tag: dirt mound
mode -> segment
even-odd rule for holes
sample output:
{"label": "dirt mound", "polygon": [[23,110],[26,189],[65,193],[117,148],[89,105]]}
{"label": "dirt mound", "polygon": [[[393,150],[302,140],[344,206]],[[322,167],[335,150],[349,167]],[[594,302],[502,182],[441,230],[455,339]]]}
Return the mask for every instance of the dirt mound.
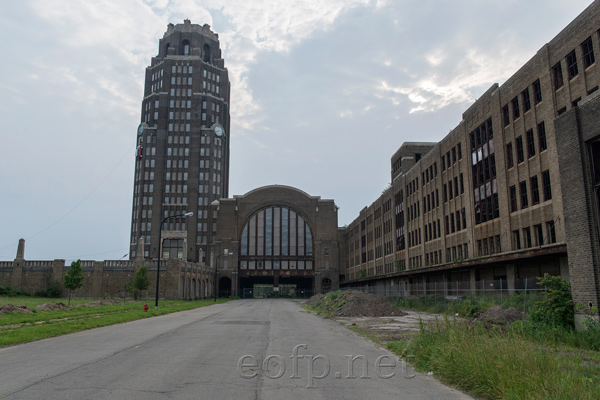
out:
{"label": "dirt mound", "polygon": [[320,301],[325,295],[321,293],[318,293],[305,302],[305,304],[315,307],[316,307],[316,304],[320,302]]}
{"label": "dirt mound", "polygon": [[124,304],[123,302],[117,301],[110,299],[106,300],[103,300],[90,302],[83,304],[75,305],[72,307],[92,307],[106,305]]}
{"label": "dirt mound", "polygon": [[0,314],[14,313],[18,312],[25,313],[32,313],[32,309],[31,311],[27,306],[23,305],[11,305],[10,304],[6,305],[0,306]]}
{"label": "dirt mound", "polygon": [[492,307],[487,310],[483,312],[476,314],[471,321],[474,322],[480,322],[489,327],[493,325],[504,326],[509,325],[514,322],[520,320],[524,320],[524,314],[515,308],[503,309],[499,307]]}
{"label": "dirt mound", "polygon": [[68,306],[61,302],[48,302],[50,303],[45,303],[37,306],[34,308],[41,310],[51,311],[58,310],[68,310],[69,308]]}
{"label": "dirt mound", "polygon": [[355,317],[361,316],[370,317],[393,316],[399,316],[406,315],[404,312],[391,304],[385,298],[375,295],[358,291],[349,290],[347,291],[341,291],[331,292],[325,295],[319,294],[312,297],[307,301],[307,304],[326,314],[332,316]]}

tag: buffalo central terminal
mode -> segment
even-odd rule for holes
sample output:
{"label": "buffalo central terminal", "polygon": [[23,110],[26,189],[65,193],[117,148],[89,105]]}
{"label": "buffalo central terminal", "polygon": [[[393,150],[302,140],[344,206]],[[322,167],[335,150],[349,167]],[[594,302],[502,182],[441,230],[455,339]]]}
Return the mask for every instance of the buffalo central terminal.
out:
{"label": "buffalo central terminal", "polygon": [[[126,279],[142,264],[148,265],[151,279],[159,267],[161,276],[160,297],[200,298],[215,295],[250,297],[261,295],[300,295],[346,287],[369,288],[383,294],[401,293],[410,296],[435,287],[448,296],[461,296],[479,288],[513,290],[536,287],[536,278],[547,274],[560,275],[570,280],[575,304],[597,308],[600,301],[599,219],[600,197],[600,72],[596,58],[600,55],[600,1],[595,1],[502,85],[494,84],[462,114],[462,121],[437,143],[406,142],[390,158],[391,185],[346,227],[338,227],[336,203],[292,187],[275,185],[258,188],[242,195],[229,196],[229,81],[218,38],[208,25],[170,23],[146,72],[142,117],[135,137],[137,149],[132,210],[130,261],[83,261],[85,280],[79,296],[118,296]],[[60,261],[26,261],[22,241],[14,261],[0,262],[0,283],[32,292],[54,280],[60,281],[69,267]],[[145,295],[154,297],[153,285]]]}

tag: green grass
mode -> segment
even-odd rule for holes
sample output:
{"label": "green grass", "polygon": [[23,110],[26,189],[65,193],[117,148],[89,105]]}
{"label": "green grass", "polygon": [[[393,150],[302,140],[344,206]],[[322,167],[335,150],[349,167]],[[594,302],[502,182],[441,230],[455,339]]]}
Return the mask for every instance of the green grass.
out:
{"label": "green grass", "polygon": [[493,306],[500,306],[503,308],[509,308],[513,307],[522,312],[529,314],[532,310],[535,303],[546,299],[546,295],[542,292],[528,292],[526,298],[522,293],[518,292],[511,295],[505,293],[502,297],[498,294],[476,295],[469,296],[464,299],[458,301],[452,300],[447,300],[442,294],[418,295],[405,299],[398,300],[395,304],[398,308],[411,309],[433,313],[452,315],[458,314],[463,317],[470,317],[479,312],[484,311]]}
{"label": "green grass", "polygon": [[[143,310],[144,301],[136,302],[128,301],[124,304],[106,305],[91,307],[73,307],[68,310],[44,311],[33,308],[37,305],[49,302],[60,302],[67,303],[67,299],[55,299],[28,297],[0,297],[0,305],[10,304],[17,305],[27,305],[34,313],[20,313],[0,314],[0,347],[14,345],[80,331],[93,328],[131,321],[174,312],[192,309],[214,304],[212,299],[194,301],[172,300],[160,300],[158,311],[154,311],[154,302],[147,302],[150,308],[146,314]],[[71,299],[71,304],[81,304],[90,302],[95,299]],[[218,303],[226,302],[228,299],[217,299]]]}
{"label": "green grass", "polygon": [[506,330],[494,329],[487,330],[481,325],[453,322],[447,320],[422,328],[420,334],[408,342],[390,342],[386,344],[389,349],[403,356],[419,370],[425,372],[431,372],[444,382],[458,387],[476,396],[488,399],[573,399],[575,394],[578,399],[600,399],[600,353],[544,345],[537,341],[532,340],[522,327],[510,327]]}

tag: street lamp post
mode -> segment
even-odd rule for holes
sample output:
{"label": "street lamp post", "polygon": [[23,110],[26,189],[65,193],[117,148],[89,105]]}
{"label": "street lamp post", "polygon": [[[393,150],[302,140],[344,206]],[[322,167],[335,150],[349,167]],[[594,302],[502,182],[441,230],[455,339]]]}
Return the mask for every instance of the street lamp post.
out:
{"label": "street lamp post", "polygon": [[228,252],[226,248],[223,253],[218,255],[217,256],[215,262],[214,282],[214,292],[213,294],[214,302],[216,302],[217,294],[217,280],[218,262],[220,257],[226,255],[224,256],[229,256],[234,254],[232,252]]}
{"label": "street lamp post", "polygon": [[168,216],[163,219],[159,227],[158,244],[157,267],[156,285],[155,306],[155,310],[159,309],[158,308],[159,290],[159,278],[161,258],[161,236],[163,223],[168,219],[173,218],[193,216],[193,212],[189,212],[179,215]]}

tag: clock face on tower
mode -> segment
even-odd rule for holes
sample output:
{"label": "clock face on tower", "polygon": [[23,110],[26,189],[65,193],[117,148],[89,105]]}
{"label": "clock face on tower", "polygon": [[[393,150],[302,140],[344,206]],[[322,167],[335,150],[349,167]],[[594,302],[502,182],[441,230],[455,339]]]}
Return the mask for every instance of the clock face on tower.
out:
{"label": "clock face on tower", "polygon": [[213,130],[216,136],[218,137],[222,137],[224,134],[224,129],[221,125],[217,124],[213,127]]}

